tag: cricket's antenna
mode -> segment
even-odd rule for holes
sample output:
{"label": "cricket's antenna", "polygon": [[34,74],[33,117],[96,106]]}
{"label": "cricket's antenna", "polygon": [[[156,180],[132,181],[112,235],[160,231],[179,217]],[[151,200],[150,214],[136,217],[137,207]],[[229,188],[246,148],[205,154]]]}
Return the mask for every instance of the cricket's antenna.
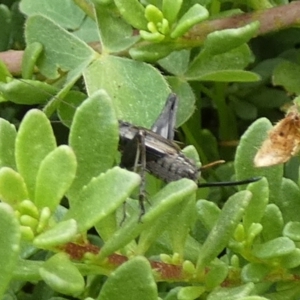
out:
{"label": "cricket's antenna", "polygon": [[255,182],[261,179],[261,177],[254,177],[248,179],[237,181],[229,181],[219,182],[215,182],[199,183],[198,186],[199,188],[210,187],[217,187],[230,186],[234,186],[248,184],[254,182]]}
{"label": "cricket's antenna", "polygon": [[209,168],[213,167],[217,165],[225,163],[225,160],[218,160],[213,162],[212,162],[205,165],[201,166],[199,170],[202,171]]}

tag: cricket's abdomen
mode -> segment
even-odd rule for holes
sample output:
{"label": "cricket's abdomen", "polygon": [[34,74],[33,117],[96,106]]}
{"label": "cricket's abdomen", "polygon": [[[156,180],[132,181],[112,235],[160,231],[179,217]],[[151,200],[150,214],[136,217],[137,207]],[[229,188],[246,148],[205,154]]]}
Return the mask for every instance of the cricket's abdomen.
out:
{"label": "cricket's abdomen", "polygon": [[158,177],[164,181],[167,182],[175,181],[183,178],[187,178],[192,180],[197,181],[200,175],[200,171],[192,160],[184,156],[179,153],[174,154],[176,155],[168,155],[152,161],[148,161],[146,165],[147,170],[155,176]]}

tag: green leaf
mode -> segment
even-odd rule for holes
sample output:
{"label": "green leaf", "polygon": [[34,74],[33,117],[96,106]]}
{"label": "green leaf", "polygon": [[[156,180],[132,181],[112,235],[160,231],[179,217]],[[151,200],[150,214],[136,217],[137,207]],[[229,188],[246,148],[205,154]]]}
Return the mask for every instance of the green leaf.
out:
{"label": "green leaf", "polygon": [[77,159],[78,165],[76,177],[68,193],[69,197],[77,198],[80,190],[85,185],[93,178],[112,167],[114,161],[117,153],[119,132],[118,129],[118,123],[111,99],[102,89],[96,92],[81,105],[76,111],[70,131],[69,139],[69,143],[75,153]]}
{"label": "green leaf", "polygon": [[241,100],[237,98],[230,102],[230,106],[234,109],[235,112],[238,117],[244,120],[255,120],[257,117],[257,107],[247,101]]}
{"label": "green leaf", "polygon": [[101,40],[102,51],[108,53],[113,52],[117,52],[122,51],[128,48],[138,41],[141,38],[137,35],[134,35],[133,32],[132,27],[121,18],[115,14],[113,5],[108,6],[100,5],[96,5],[97,18]]}
{"label": "green leaf", "polygon": [[254,105],[258,108],[278,108],[289,102],[290,102],[290,98],[285,91],[268,87],[269,86],[265,86],[261,87],[251,87],[250,86],[251,92],[246,98],[247,102],[249,102]]}
{"label": "green leaf", "polygon": [[158,61],[158,64],[167,71],[172,74],[177,75],[183,75],[187,69],[189,63],[190,55],[190,50],[183,49],[185,50],[175,51],[171,52],[169,55]]}
{"label": "green leaf", "polygon": [[170,226],[168,231],[171,239],[173,253],[178,253],[182,258],[184,257],[185,243],[187,239],[191,227],[196,216],[195,213],[195,200],[196,196],[195,194],[182,201],[175,209],[175,213],[169,219],[169,224]]}
{"label": "green leaf", "polygon": [[101,220],[113,212],[125,201],[140,182],[140,178],[138,174],[116,167],[97,177],[92,179],[81,191],[76,201],[70,201],[70,209],[66,217],[75,219],[77,221],[79,229],[82,232],[89,229]]}
{"label": "green leaf", "polygon": [[95,52],[84,42],[62,28],[49,19],[44,16],[38,15],[34,15],[28,19],[26,23],[26,31],[25,33],[27,44],[31,44],[37,42],[42,44],[44,48],[43,54],[38,61],[39,70],[46,76],[50,78],[55,78],[59,76],[58,68],[67,71],[72,70],[85,63],[91,62],[95,56]]}
{"label": "green leaf", "polygon": [[72,121],[75,113],[78,106],[80,106],[87,97],[84,93],[77,91],[73,91],[72,89],[67,95],[60,103],[57,111],[59,118],[62,122],[62,123],[68,127],[71,127]]}
{"label": "green leaf", "polygon": [[8,77],[9,79],[12,76],[7,67],[5,63],[1,60],[0,61],[0,82],[6,82]]}
{"label": "green leaf", "polygon": [[263,264],[254,263],[250,263],[246,265],[242,268],[241,278],[242,277],[243,282],[249,282],[258,283],[264,280],[265,276],[267,276],[270,271],[271,273],[271,267],[268,266]]}
{"label": "green leaf", "polygon": [[148,21],[148,30],[149,28],[149,22],[151,22],[155,24],[156,25],[158,23],[163,21],[164,16],[162,12],[155,6],[150,4],[146,6],[145,11],[145,16]]}
{"label": "green leaf", "polygon": [[33,244],[38,248],[50,249],[53,247],[64,244],[70,242],[75,239],[77,234],[78,234],[78,230],[76,221],[73,219],[68,219],[70,220],[63,221],[55,225],[55,226],[39,235],[34,239]]}
{"label": "green leaf", "polygon": [[197,213],[198,217],[207,230],[212,230],[216,223],[220,215],[221,211],[216,204],[211,201],[203,200],[199,200],[196,205]]}
{"label": "green leaf", "polygon": [[284,61],[279,64],[278,64],[274,70],[273,77],[273,84],[278,86],[283,86],[284,89],[288,92],[294,94],[294,93],[299,95],[300,93],[300,82],[299,78],[300,74],[300,65],[289,61]]}
{"label": "green leaf", "polygon": [[0,203],[0,237],[1,235],[0,244],[0,262],[1,266],[0,279],[0,298],[2,298],[6,290],[13,275],[13,272],[17,264],[20,248],[20,238],[19,223],[16,218],[13,210],[9,205],[4,203]]}
{"label": "green leaf", "polygon": [[66,97],[70,90],[73,86],[79,79],[82,75],[83,70],[86,69],[86,68],[89,63],[90,62],[86,61],[84,62],[73,69],[67,74],[66,79],[62,88],[56,95],[56,96],[51,99],[44,108],[43,110],[46,115],[50,117],[59,106],[62,101],[62,99]]}
{"label": "green leaf", "polygon": [[48,285],[54,290],[65,295],[79,296],[79,294],[83,291],[85,283],[84,284],[84,279],[78,270],[70,261],[66,254],[62,253],[58,253],[53,256],[45,262],[39,270],[40,275],[46,283]]}
{"label": "green leaf", "polygon": [[22,121],[16,139],[16,149],[15,151],[17,167],[19,172],[24,179],[27,186],[30,199],[34,199],[34,194],[36,183],[36,177],[42,160],[52,151],[56,148],[56,141],[49,121],[41,111],[34,109],[28,112]]}
{"label": "green leaf", "polygon": [[0,169],[0,193],[1,201],[8,203],[12,206],[16,207],[16,205],[20,203],[23,200],[28,199],[28,194],[25,182],[21,175],[12,169],[10,168],[4,167]]}
{"label": "green leaf", "polygon": [[145,8],[144,7],[138,0],[116,0],[114,1],[120,13],[125,20],[131,25],[135,28],[140,29],[147,30],[147,21],[144,15]]}
{"label": "green leaf", "polygon": [[166,81],[159,71],[148,64],[118,57],[106,56],[100,59],[95,61],[84,73],[87,91],[89,95],[100,89],[105,89],[108,94],[114,101],[114,106],[119,120],[127,121],[135,125],[139,125],[147,128],[151,127],[163,108],[170,90]]}
{"label": "green leaf", "polygon": [[205,277],[205,283],[206,289],[211,290],[221,285],[228,275],[229,269],[229,268],[226,264],[222,263],[219,262],[211,265],[209,270]]}
{"label": "green leaf", "polygon": [[270,204],[266,207],[264,215],[261,221],[261,224],[263,227],[262,235],[265,242],[281,236],[284,224],[281,212],[278,207],[274,204]]}
{"label": "green leaf", "polygon": [[254,283],[246,283],[248,284],[241,285],[237,287],[227,287],[229,288],[224,287],[220,287],[213,290],[209,295],[207,299],[210,300],[221,300],[219,299],[228,300],[239,300],[244,299],[245,296],[253,294],[255,287]]}
{"label": "green leaf", "polygon": [[145,258],[141,257],[135,257],[120,266],[117,270],[113,272],[104,284],[99,296],[95,299],[100,300],[116,300],[114,299],[123,300],[158,300],[157,288],[152,272],[151,267],[149,263]]}
{"label": "green leaf", "polygon": [[234,48],[229,51],[220,54],[212,55],[208,52],[202,51],[194,60],[190,65],[185,75],[187,80],[214,80],[227,82],[234,81],[257,81],[260,77],[254,73],[249,72],[241,70],[254,60],[249,47],[245,44],[238,47]]}
{"label": "green leaf", "polygon": [[290,269],[294,268],[299,267],[300,263],[300,249],[298,248],[297,247],[294,251],[287,255],[281,257],[280,264],[285,268]]}
{"label": "green leaf", "polygon": [[178,22],[175,28],[171,34],[171,38],[175,39],[181,36],[185,33],[192,27],[196,24],[208,18],[209,14],[209,13],[205,7],[199,4],[194,4],[181,18]]}
{"label": "green leaf", "polygon": [[163,0],[162,3],[162,11],[163,15],[169,22],[171,24],[175,21],[180,10],[183,0]]}
{"label": "green leaf", "polygon": [[248,230],[253,223],[260,223],[261,220],[265,212],[265,209],[268,203],[269,199],[269,190],[268,183],[265,177],[262,179],[256,182],[249,184],[247,188],[252,194],[253,196],[251,201],[245,211],[245,214],[243,220],[243,224],[245,229]]}
{"label": "green leaf", "polygon": [[221,31],[215,31],[209,34],[205,40],[204,45],[204,49],[203,51],[207,52],[211,55],[218,55],[230,51],[235,48],[239,47],[244,44],[248,42],[251,38],[257,34],[260,24],[258,21],[256,21],[239,28],[229,29],[219,30]]}
{"label": "green leaf", "polygon": [[292,181],[292,180],[285,178],[283,178],[281,186],[280,195],[276,204],[279,208],[282,214],[283,219],[285,223],[289,222],[290,221],[299,221],[299,215],[300,205],[299,201],[300,197],[300,191],[299,186]]}
{"label": "green leaf", "polygon": [[142,43],[139,45],[135,47],[130,48],[129,53],[131,57],[135,60],[149,62],[155,63],[158,60],[163,58],[170,54],[172,51],[176,50],[176,44],[174,43],[166,42],[162,42],[160,43],[156,43],[152,44],[148,43]]}
{"label": "green leaf", "polygon": [[293,252],[296,248],[294,242],[290,239],[286,237],[279,237],[277,238],[269,241],[263,244],[258,244],[253,246],[252,254],[261,259],[267,259],[279,257],[287,255]]}
{"label": "green leaf", "polygon": [[228,199],[223,208],[217,222],[209,234],[202,247],[198,257],[197,266],[198,274],[203,271],[204,268],[224,249],[242,217],[246,208],[248,205],[253,195],[248,191],[242,191],[235,194]]}
{"label": "green leaf", "polygon": [[22,62],[22,77],[25,79],[31,79],[34,72],[34,70],[37,60],[41,55],[43,51],[43,45],[37,42],[27,45],[27,46],[24,52]]}
{"label": "green leaf", "polygon": [[158,218],[152,223],[151,227],[141,232],[137,246],[136,253],[140,254],[144,254],[148,249],[157,239],[165,230],[169,234],[173,253],[177,253],[183,259],[184,249],[185,243],[192,223],[195,218],[195,214],[194,212],[195,206],[195,202],[194,195],[190,195],[192,196],[187,197],[181,202],[177,205],[167,211],[162,218]]}
{"label": "green leaf", "polygon": [[48,207],[52,211],[54,211],[62,198],[72,183],[75,177],[77,164],[75,156],[71,148],[65,145],[62,145],[51,152],[47,155],[41,163],[38,171],[36,179],[35,198],[35,203],[38,208]]}
{"label": "green leaf", "polygon": [[247,130],[241,138],[236,152],[235,163],[236,176],[237,180],[242,180],[242,179],[260,176],[264,176],[267,178],[269,186],[269,196],[270,202],[276,203],[279,198],[281,182],[283,174],[283,169],[282,165],[275,166],[263,168],[256,168],[253,161],[255,155],[257,151],[260,147],[267,136],[268,131],[272,128],[270,121],[264,118],[262,118],[255,121]]}
{"label": "green leaf", "polygon": [[255,73],[247,71],[241,70],[223,70],[225,71],[219,70],[221,71],[212,72],[205,74],[202,75],[201,78],[202,81],[208,81],[227,82],[255,82],[260,80],[260,76]]}
{"label": "green leaf", "polygon": [[200,297],[205,291],[206,290],[204,286],[188,286],[186,287],[182,287],[179,291],[177,297],[178,297],[177,299],[183,300],[192,299],[196,299]]}
{"label": "green leaf", "polygon": [[17,133],[16,132],[15,126],[11,124],[7,121],[1,118],[0,119],[0,168],[6,166],[6,167],[10,167],[14,169],[16,169],[15,156],[15,141]]}
{"label": "green leaf", "polygon": [[[141,222],[138,222],[139,215],[135,216],[129,220],[125,220],[125,222],[119,230],[115,232],[113,236],[109,239],[101,249],[99,256],[102,259],[121,248],[128,244],[132,240],[136,238],[142,231],[152,226],[153,222],[157,220],[166,213],[185,199],[193,194],[196,190],[197,186],[193,181],[186,179],[182,179],[175,182],[171,182],[156,194],[153,198],[149,199],[151,206],[144,216],[142,218]],[[164,229],[157,229],[162,231]],[[162,225],[165,223],[161,223]]]}
{"label": "green leaf", "polygon": [[47,17],[53,20],[57,24],[70,30],[78,30],[78,28],[84,20],[85,16],[84,12],[71,0],[59,1],[61,0],[52,0],[51,3],[46,0],[22,0],[20,3],[20,8],[22,12],[29,16],[36,15],[47,15]]}
{"label": "green leaf", "polygon": [[41,104],[45,103],[49,99],[57,92],[56,88],[44,82],[31,80],[27,80],[13,80],[7,83],[0,83],[0,90],[4,98],[8,100],[17,104],[33,105],[34,104]]}
{"label": "green leaf", "polygon": [[300,222],[288,222],[284,228],[283,233],[284,236],[289,238],[296,242],[300,241]]}

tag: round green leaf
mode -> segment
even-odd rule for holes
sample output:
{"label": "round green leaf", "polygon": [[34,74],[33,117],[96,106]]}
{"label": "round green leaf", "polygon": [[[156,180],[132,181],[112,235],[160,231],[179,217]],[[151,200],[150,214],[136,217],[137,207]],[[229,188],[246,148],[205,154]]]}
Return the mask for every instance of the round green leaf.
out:
{"label": "round green leaf", "polygon": [[77,224],[75,220],[71,219],[68,219],[70,220],[60,222],[50,229],[44,232],[39,235],[34,239],[33,244],[38,248],[49,248],[63,244],[64,244],[71,241],[75,239],[77,232],[78,234],[77,228]]}
{"label": "round green leaf", "polygon": [[267,206],[269,199],[269,190],[268,183],[265,177],[262,179],[256,182],[249,184],[247,188],[253,195],[253,197],[251,201],[246,209],[245,214],[243,221],[243,224],[246,230],[250,228],[251,224],[255,223],[259,223],[264,214],[266,206]]}
{"label": "round green leaf", "polygon": [[242,270],[241,276],[243,281],[246,282],[252,282],[256,283],[261,282],[264,278],[271,270],[271,268],[263,264],[254,263],[250,263],[250,264],[245,265]]}
{"label": "round green leaf", "polygon": [[[165,214],[185,199],[191,196],[195,192],[197,188],[196,184],[192,181],[188,179],[184,178],[175,182],[171,182],[156,194],[153,198],[149,199],[151,206],[139,223],[139,216],[137,215],[129,220],[125,220],[125,221],[121,228],[117,231],[114,234],[110,239],[106,241],[105,245],[101,249],[101,253],[100,251],[99,255],[102,259],[114,252],[128,244],[132,240],[136,238],[140,233],[148,227],[151,227],[154,221],[156,221]],[[163,222],[159,224],[163,224]]]}
{"label": "round green leaf", "polygon": [[94,59],[95,53],[87,44],[70,33],[43,15],[33,15],[27,20],[25,33],[27,44],[31,44],[35,42],[41,43],[44,48],[44,54],[41,59],[38,60],[38,66],[40,71],[46,76],[50,78],[55,78],[59,76],[58,68],[65,71],[75,69],[79,66]]}
{"label": "round green leaf", "polygon": [[242,81],[257,81],[260,77],[254,73],[248,72],[243,70],[249,63],[253,61],[253,57],[251,52],[249,48],[246,44],[244,44],[236,48],[234,48],[229,51],[214,55],[212,55],[208,52],[203,51],[193,60],[185,74],[186,80],[214,80],[227,82],[228,81],[240,81],[242,78]]}
{"label": "round green leaf", "polygon": [[143,5],[137,0],[116,0],[114,1],[122,16],[127,22],[135,28],[139,29],[143,29],[146,30],[147,28],[147,21],[144,15],[145,9]]}
{"label": "round green leaf", "polygon": [[293,181],[287,178],[283,178],[281,186],[280,195],[276,204],[280,210],[282,214],[283,219],[285,223],[292,221],[299,221],[300,200],[300,190],[298,185]]}
{"label": "round green leaf", "polygon": [[176,45],[175,43],[165,42],[166,43],[161,42],[159,43],[154,43],[152,44],[148,43],[146,44],[142,43],[135,47],[130,48],[129,53],[131,57],[135,60],[149,62],[156,62],[156,61],[165,57],[170,54],[173,50],[176,50]]}
{"label": "round green leaf", "polygon": [[1,201],[6,202],[13,206],[15,206],[23,200],[28,199],[28,194],[26,185],[21,175],[12,169],[5,167],[4,167],[0,169],[0,193]]}
{"label": "round green leaf", "polygon": [[54,0],[50,2],[46,0],[41,0],[34,2],[30,0],[25,0],[20,3],[20,8],[22,12],[29,16],[36,15],[46,15],[57,23],[66,28],[70,30],[78,30],[78,28],[84,20],[85,16],[84,12],[71,0],[59,1],[61,0]]}
{"label": "round green leaf", "polygon": [[119,207],[129,196],[132,192],[140,183],[140,178],[138,174],[116,167],[97,177],[92,179],[81,191],[76,201],[70,201],[71,208],[67,216],[76,220],[80,231],[84,231],[89,229],[102,219],[109,215]]}
{"label": "round green leaf", "polygon": [[16,169],[15,156],[15,143],[16,135],[17,135],[15,127],[7,121],[3,119],[0,119],[0,168],[4,166],[9,167]]}
{"label": "round green leaf", "polygon": [[16,139],[16,149],[15,151],[17,167],[19,172],[24,179],[28,190],[30,199],[34,199],[34,194],[36,182],[36,178],[41,162],[49,153],[55,149],[56,143],[54,135],[49,121],[45,115],[39,110],[33,109],[28,112],[22,121]]}
{"label": "round green leaf", "polygon": [[211,230],[217,221],[220,215],[221,211],[220,209],[214,202],[205,200],[199,200],[196,205],[197,213],[198,217],[205,227],[209,230]]}
{"label": "round green leaf", "polygon": [[49,207],[53,212],[57,206],[64,195],[72,183],[75,177],[77,164],[75,155],[71,148],[64,145],[57,148],[48,154],[41,163],[38,171],[36,180],[35,199],[35,203],[38,208]]}
{"label": "round green leaf", "polygon": [[13,272],[17,264],[19,254],[20,246],[20,235],[19,224],[12,209],[9,205],[4,203],[0,203],[0,237],[1,235],[0,244],[0,263],[1,267],[0,278],[0,298],[2,299],[3,296],[13,275]]}
{"label": "round green leaf", "polygon": [[84,73],[85,82],[89,95],[100,89],[104,89],[113,100],[118,119],[132,123],[132,124],[150,128],[160,113],[170,92],[169,86],[159,71],[148,64],[123,58],[111,56],[104,56],[94,62]]}
{"label": "round green leaf", "polygon": [[57,91],[56,88],[44,82],[39,81],[29,80],[13,80],[7,83],[0,83],[0,90],[4,98],[8,100],[17,104],[26,104],[24,105],[41,104],[46,103],[46,101],[50,99]]}
{"label": "round green leaf", "polygon": [[134,35],[132,27],[123,19],[118,16],[112,8],[112,6],[96,5],[95,8],[96,9],[98,26],[101,39],[101,44],[102,50],[107,53],[114,52],[119,52],[127,49],[139,40],[141,38],[137,35]]}
{"label": "round green leaf", "polygon": [[208,18],[209,14],[209,13],[205,7],[199,4],[194,4],[181,18],[178,22],[175,28],[171,34],[171,37],[175,39],[181,36],[188,31],[191,27],[200,22]]}
{"label": "round green leaf", "polygon": [[283,235],[293,240],[294,241],[300,241],[300,222],[290,222],[286,224],[283,231]]}
{"label": "round green leaf", "polygon": [[262,219],[260,223],[263,227],[262,235],[264,239],[264,241],[268,241],[281,236],[284,224],[282,214],[279,208],[274,204],[270,204],[266,206],[264,214]]}
{"label": "round green leaf", "polygon": [[119,132],[118,129],[118,123],[111,99],[102,89],[96,92],[79,107],[76,111],[70,131],[69,139],[69,143],[75,153],[77,159],[78,165],[76,177],[68,193],[69,197],[77,198],[80,190],[85,185],[94,177],[112,167],[117,153]]}
{"label": "round green leaf", "polygon": [[208,35],[204,43],[204,49],[212,55],[220,54],[231,50],[242,45],[243,44],[248,42],[253,36],[257,34],[260,24],[258,21],[256,21],[239,28],[227,29],[222,30],[213,32]]}
{"label": "round green leaf", "polygon": [[105,283],[99,295],[95,300],[142,300],[158,300],[157,288],[152,272],[151,267],[149,263],[145,258],[141,257],[135,257],[120,266],[117,270],[112,273]]}
{"label": "round green leaf", "polygon": [[219,287],[214,289],[209,295],[209,300],[218,300],[222,299],[239,300],[244,299],[243,297],[253,294],[255,287],[254,283],[249,283],[235,287]]}
{"label": "round green leaf", "polygon": [[263,244],[258,244],[253,246],[253,249],[252,254],[261,259],[267,259],[284,256],[293,252],[296,248],[294,242],[290,239],[286,237],[279,237],[277,238],[269,241]]}
{"label": "round green leaf", "polygon": [[162,1],[162,8],[163,16],[172,24],[176,19],[181,7],[183,0],[166,0]]}
{"label": "round green leaf", "polygon": [[66,254],[62,253],[58,253],[53,256],[45,262],[39,270],[40,275],[46,283],[48,285],[54,290],[60,293],[67,295],[77,296],[83,291],[85,283],[84,284],[84,279],[76,267],[70,261]]}
{"label": "round green leaf", "polygon": [[248,191],[242,191],[235,194],[228,199],[223,208],[217,222],[209,234],[202,247],[198,257],[197,266],[198,271],[202,271],[209,263],[213,259],[221,252],[228,243],[233,233],[241,219],[244,213],[245,209],[248,205],[253,195]]}
{"label": "round green leaf", "polygon": [[300,65],[289,61],[284,61],[279,64],[278,64],[274,70],[273,77],[273,81],[274,85],[278,85],[283,86],[284,90],[288,91],[287,92],[299,95],[300,91],[299,85],[300,81],[299,82],[300,70]]}
{"label": "round green leaf", "polygon": [[43,45],[37,42],[36,42],[29,45],[27,45],[26,49],[25,49],[22,61],[22,77],[25,79],[31,79],[34,72],[35,65],[37,60],[40,56],[43,50]]}
{"label": "round green leaf", "polygon": [[235,160],[235,167],[237,180],[242,180],[242,179],[260,176],[265,176],[268,180],[270,196],[270,202],[277,202],[280,198],[279,194],[283,172],[283,167],[280,165],[270,167],[262,168],[256,168],[253,161],[256,153],[267,136],[268,131],[272,128],[270,121],[264,118],[262,118],[254,122],[247,130],[241,138],[239,144],[237,148]]}

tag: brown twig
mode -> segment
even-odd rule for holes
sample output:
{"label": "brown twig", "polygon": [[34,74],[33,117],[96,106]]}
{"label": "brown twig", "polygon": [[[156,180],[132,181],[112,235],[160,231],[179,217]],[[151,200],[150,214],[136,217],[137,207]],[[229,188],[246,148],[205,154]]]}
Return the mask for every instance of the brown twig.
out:
{"label": "brown twig", "polygon": [[205,21],[197,24],[189,30],[189,32],[184,35],[183,39],[191,40],[199,44],[203,43],[209,33],[220,30],[234,28],[238,28],[246,25],[252,23],[250,22],[259,21],[260,23],[260,27],[257,35],[264,35],[264,34],[284,29],[293,26],[300,24],[300,1],[296,1],[289,4],[280,6],[265,10],[258,11],[251,13],[247,13],[219,19]]}
{"label": "brown twig", "polygon": [[[247,13],[223,18],[205,21],[198,24],[191,28],[183,37],[173,42],[178,43],[178,49],[183,48],[189,48],[199,46],[201,46],[209,33],[220,30],[234,28],[239,28],[255,21],[260,21],[260,27],[257,35],[262,35],[290,27],[300,24],[300,1],[296,1],[289,4],[276,7],[251,13]],[[0,53],[0,60],[4,61],[11,73],[18,76],[21,72],[21,63],[23,55],[23,51],[9,51]],[[84,4],[85,0],[76,0],[74,1],[78,6],[79,3]],[[147,46],[148,42],[143,41],[138,44]],[[88,9],[90,15],[91,6]]]}

